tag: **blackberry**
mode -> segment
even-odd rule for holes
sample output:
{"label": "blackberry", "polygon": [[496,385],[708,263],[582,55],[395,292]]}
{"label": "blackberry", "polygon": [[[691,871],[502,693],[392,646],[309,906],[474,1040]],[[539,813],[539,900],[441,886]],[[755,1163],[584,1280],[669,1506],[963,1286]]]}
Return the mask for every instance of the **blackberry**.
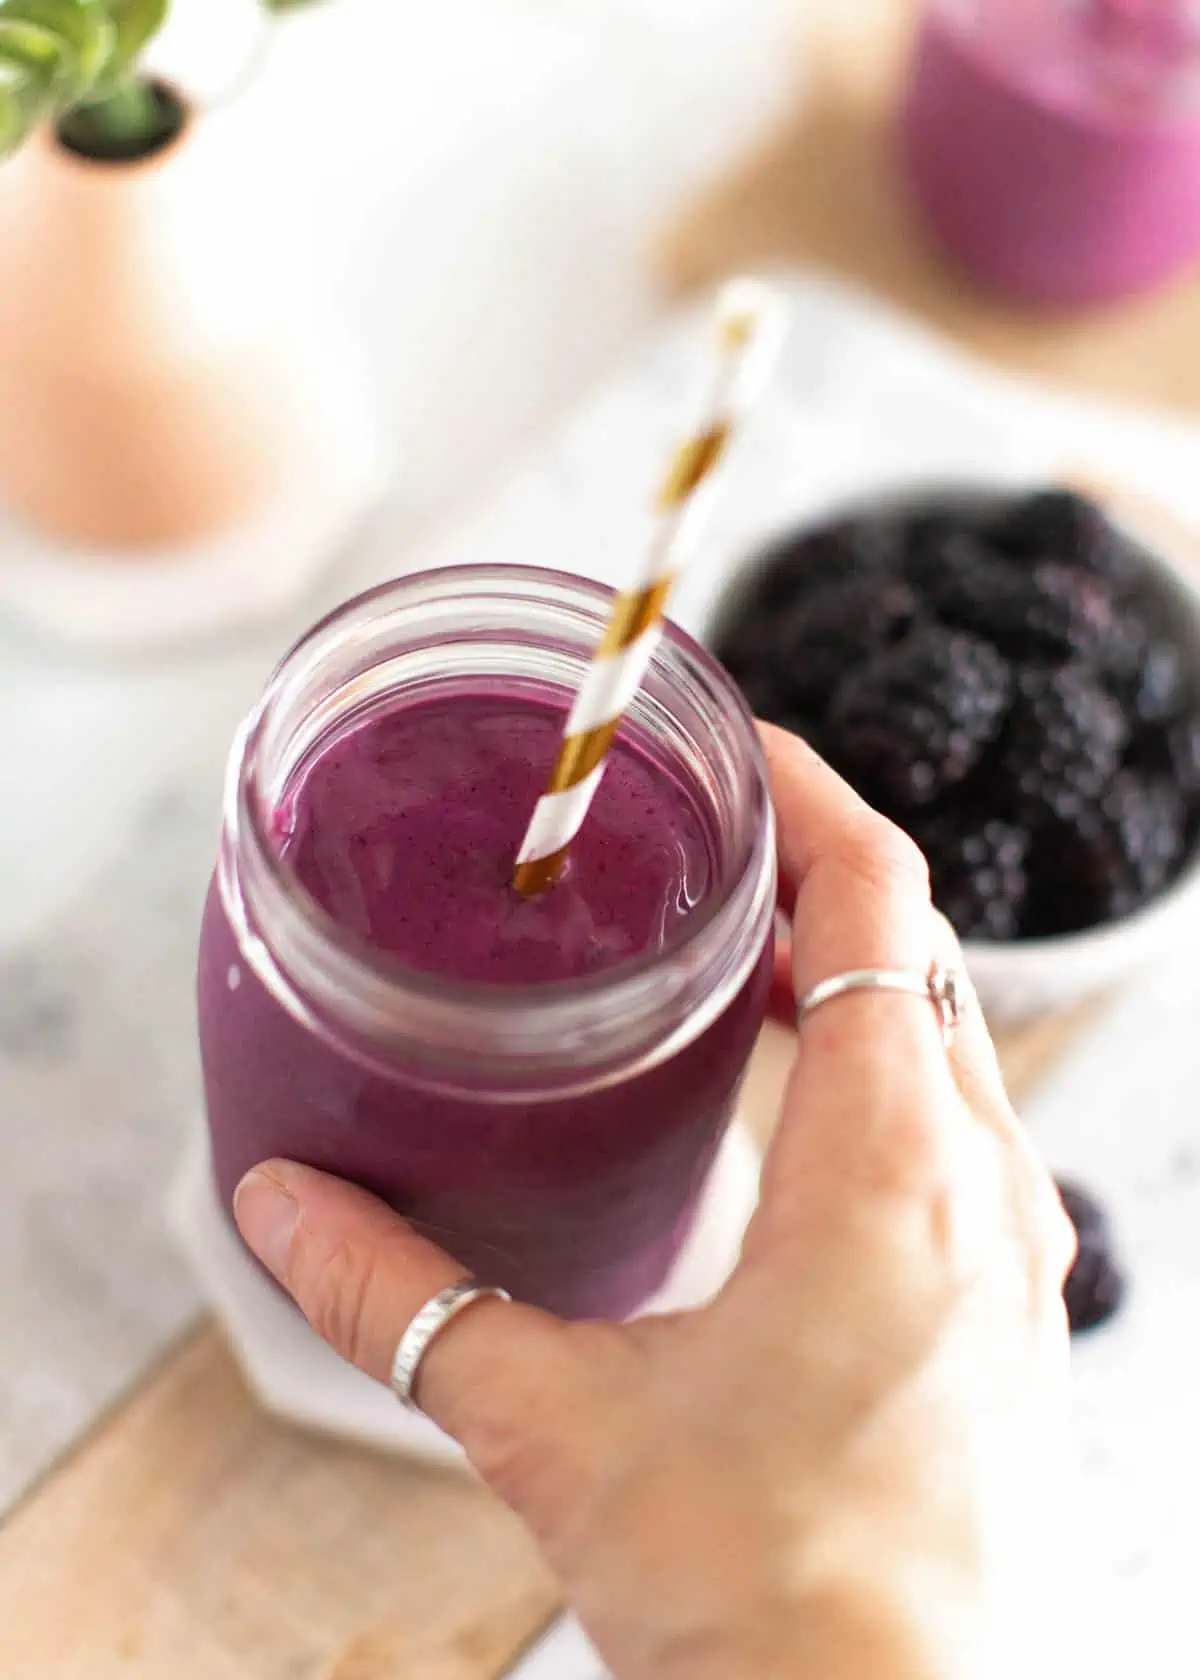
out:
{"label": "blackberry", "polygon": [[1167,750],[1173,778],[1182,796],[1193,809],[1193,815],[1200,806],[1200,712],[1194,712],[1176,722],[1166,733]]}
{"label": "blackberry", "polygon": [[840,680],[908,630],[916,607],[911,591],[900,581],[859,577],[844,579],[794,603],[787,611],[769,616],[744,616],[718,643],[718,656],[753,699],[759,715],[776,722],[789,713],[820,714]]}
{"label": "blackberry", "polygon": [[886,579],[878,582],[864,578],[843,582],[796,604],[781,627],[782,638],[790,653],[793,697],[826,704],[843,678],[887,646],[902,640],[913,623],[917,605],[911,591],[902,581]]}
{"label": "blackberry", "polygon": [[1114,615],[1112,595],[1102,580],[1082,570],[1054,562],[1045,562],[1035,567],[1031,575],[1032,597],[1026,635],[1025,651],[1036,658],[1040,654],[1091,657],[1103,646],[1111,633]]}
{"label": "blackberry", "polygon": [[1006,661],[988,643],[935,625],[919,625],[903,642],[882,652],[862,668],[845,675],[834,696],[824,743],[834,766],[866,792],[903,809],[928,805],[973,770],[982,752],[1000,729],[1012,690],[1012,674]]}
{"label": "blackberry", "polygon": [[1194,815],[1200,816],[1200,712],[1189,710],[1168,724],[1156,723],[1145,725],[1135,735],[1126,754],[1126,765],[1150,779],[1162,778],[1173,784]]}
{"label": "blackberry", "polygon": [[1127,1277],[1115,1254],[1110,1219],[1105,1209],[1095,1197],[1076,1183],[1058,1181],[1057,1186],[1065,1210],[1075,1229],[1078,1242],[1078,1254],[1064,1287],[1064,1298],[1072,1334],[1080,1334],[1104,1324],[1119,1311],[1127,1295]]}
{"label": "blackberry", "polygon": [[879,578],[900,573],[901,533],[895,521],[883,516],[848,519],[786,537],[771,546],[751,576],[744,604],[753,612],[774,613],[825,589],[854,579]]}
{"label": "blackberry", "polygon": [[1088,573],[1120,588],[1137,580],[1142,571],[1138,550],[1115,528],[1099,505],[1076,493],[1061,489],[1049,489],[1024,497],[992,523],[990,537],[998,553],[1023,562],[1051,560]]}
{"label": "blackberry", "polygon": [[825,743],[823,721],[808,714],[793,713],[782,716],[776,720],[778,726],[803,740],[809,747],[823,758],[827,758]]}
{"label": "blackberry", "polygon": [[1125,765],[1139,774],[1153,778],[1162,777],[1173,780],[1175,773],[1171,750],[1170,733],[1164,725],[1154,724],[1139,729],[1132,736],[1124,757]]}
{"label": "blackberry", "polygon": [[723,660],[735,680],[749,709],[756,718],[779,723],[784,720],[778,714],[778,698],[777,687],[771,675],[763,669],[751,667],[736,667],[727,658]]}
{"label": "blackberry", "polygon": [[[1124,770],[1112,782],[1087,828],[1096,856],[1103,856],[1111,887],[1115,915],[1131,912],[1162,891],[1173,878],[1184,849],[1187,815],[1185,802],[1177,787],[1165,780],[1150,780]],[[1111,845],[1112,856],[1105,855]]]}
{"label": "blackberry", "polygon": [[1032,865],[1034,880],[1027,932],[1045,934],[1075,931],[1131,915],[1163,890],[1174,876],[1185,847],[1186,807],[1177,789],[1165,780],[1150,780],[1128,769],[1115,776],[1100,802],[1059,825],[1046,827],[1036,838]]}
{"label": "blackberry", "polygon": [[1186,698],[1186,679],[1183,655],[1177,644],[1154,630],[1140,614],[1127,614],[1114,621],[1111,631],[1099,653],[1098,666],[1108,688],[1137,724],[1156,724],[1171,718],[1182,708]]}
{"label": "blackberry", "polygon": [[781,623],[779,615],[747,610],[744,603],[715,638],[715,655],[739,685],[752,711],[758,716],[769,717],[782,706],[788,663],[788,652],[780,635]]}
{"label": "blackberry", "polygon": [[1007,779],[1018,811],[1034,828],[1045,819],[1067,818],[1094,801],[1116,770],[1130,730],[1121,706],[1099,686],[1087,668],[1072,663],[1052,670],[1030,668],[1018,674],[1015,696],[1000,753],[1000,768]]}
{"label": "blackberry", "polygon": [[960,938],[1003,942],[1018,936],[1027,890],[1025,861],[1030,837],[1015,825],[996,820],[977,820],[972,813],[942,811],[912,826],[911,831],[929,862],[934,904],[949,918]]}
{"label": "blackberry", "polygon": [[908,544],[905,562],[905,574],[933,614],[953,623],[956,613],[971,610],[981,579],[984,590],[995,581],[994,573],[1009,575],[1009,569],[995,559],[975,534],[943,521],[928,521],[929,529],[922,541]]}
{"label": "blackberry", "polygon": [[937,564],[939,557],[947,546],[961,543],[979,551],[987,548],[986,527],[964,507],[934,505],[908,517],[904,530],[904,569],[920,588],[928,570]]}
{"label": "blackberry", "polygon": [[956,536],[926,551],[912,573],[918,588],[940,621],[990,640],[1011,659],[1052,662],[1090,655],[1104,643],[1112,628],[1113,604],[1105,585],[1090,575],[1055,563],[1042,563],[1030,570],[1015,567],[991,555],[970,537]]}

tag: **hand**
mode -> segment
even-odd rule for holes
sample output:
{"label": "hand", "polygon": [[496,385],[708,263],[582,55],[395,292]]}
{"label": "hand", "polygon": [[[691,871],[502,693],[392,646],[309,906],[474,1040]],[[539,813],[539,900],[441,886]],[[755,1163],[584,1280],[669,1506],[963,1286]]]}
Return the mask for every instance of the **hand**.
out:
{"label": "hand", "polygon": [[[562,1323],[532,1308],[487,1300],[470,1308],[433,1344],[419,1374],[421,1407],[463,1445],[478,1474],[527,1521],[596,1645],[619,1680],[747,1680],[983,1676],[997,1659],[1006,1559],[1031,1541],[1040,1522],[1038,1481],[1062,1410],[1067,1337],[1061,1290],[1074,1239],[1055,1192],[1012,1114],[982,1018],[971,1009],[948,1055],[933,1008],[910,996],[874,992],[845,995],[807,1018],[739,1268],[706,1309],[622,1326]],[[782,890],[794,906],[791,966],[798,997],[827,976],[868,965],[924,971],[934,956],[955,961],[954,938],[930,905],[926,870],[916,849],[794,738],[764,728],[779,824]],[[383,1382],[412,1314],[463,1270],[367,1194],[308,1169],[272,1161],[240,1186],[236,1212],[244,1237],[337,1351]]]}

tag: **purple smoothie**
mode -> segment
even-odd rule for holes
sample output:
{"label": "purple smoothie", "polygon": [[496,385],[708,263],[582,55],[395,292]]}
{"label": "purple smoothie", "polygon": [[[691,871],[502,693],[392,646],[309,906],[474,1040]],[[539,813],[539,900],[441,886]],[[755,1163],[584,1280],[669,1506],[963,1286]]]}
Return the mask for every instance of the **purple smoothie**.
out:
{"label": "purple smoothie", "polygon": [[1178,0],[988,0],[980,6],[942,0],[931,7],[921,32],[904,116],[904,153],[915,194],[940,242],[983,281],[1021,300],[1072,305],[1114,297],[1155,283],[1200,253],[1200,44]]}
{"label": "purple smoothie", "polygon": [[[380,1194],[476,1273],[526,1299],[571,1316],[625,1317],[663,1284],[687,1234],[763,1016],[771,959],[769,941],[725,1011],[674,1053],[589,1089],[507,1102],[407,1055],[391,1062],[338,1031],[315,1030],[293,1017],[243,959],[216,882],[206,910],[198,976],[201,1037],[215,1171],[227,1203],[243,1173],[266,1157],[285,1156],[340,1173]],[[276,808],[273,825],[279,865],[349,947],[419,986],[470,986],[477,997],[520,989],[534,1001],[566,987],[604,983],[677,950],[723,888],[720,842],[702,792],[626,726],[618,736],[598,795],[559,885],[528,901],[510,887],[513,859],[556,754],[564,719],[563,705],[519,688],[508,694],[493,684],[391,703],[319,743],[296,772]]]}
{"label": "purple smoothie", "polygon": [[715,869],[715,836],[686,788],[626,741],[619,744],[557,888],[526,900],[510,886],[513,860],[558,751],[565,711],[533,699],[460,694],[385,713],[351,730],[316,758],[279,814],[282,854],[303,886],[339,925],[373,951],[387,953],[432,976],[507,986],[570,981],[663,949],[709,892]]}

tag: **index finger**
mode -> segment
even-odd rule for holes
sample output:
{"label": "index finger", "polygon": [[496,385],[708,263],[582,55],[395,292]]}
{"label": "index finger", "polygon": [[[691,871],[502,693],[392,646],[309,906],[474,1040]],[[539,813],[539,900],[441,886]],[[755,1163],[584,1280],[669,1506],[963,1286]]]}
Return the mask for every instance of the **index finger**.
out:
{"label": "index finger", "polygon": [[[776,811],[780,869],[793,896],[793,974],[798,1002],[820,982],[850,970],[873,968],[909,971],[921,977],[941,952],[943,934],[931,903],[928,870],[920,850],[904,832],[873,809],[799,738],[764,724],[760,728]],[[890,1015],[900,1022],[919,1020],[915,1043],[942,1045],[932,1006],[920,1015],[901,998],[859,993],[845,999],[846,1008],[888,1002]]]}
{"label": "index finger", "polygon": [[[783,1211],[814,1177],[840,1186],[839,1194],[869,1184],[920,1195],[940,1178],[945,1154],[947,1118],[962,1106],[934,1004],[919,995],[872,989],[845,992],[802,1019],[782,1121],[764,1171],[764,1202],[779,1199]],[[801,1000],[820,982],[860,969],[899,971],[919,981],[946,951],[946,929],[931,904],[927,867],[917,847],[899,829],[875,812],[805,744],[785,732],[762,728],[777,817],[781,871],[795,888],[792,958],[796,996]]]}
{"label": "index finger", "polygon": [[[1007,1108],[1007,1099],[991,1038],[967,976],[960,947],[951,927],[931,905],[927,864],[916,845],[899,829],[872,808],[797,736],[760,723],[777,818],[782,900],[792,910],[792,980],[797,1003],[819,982],[850,967],[902,967],[923,975],[932,961],[960,972],[966,1014],[949,1059],[966,1095]],[[941,1032],[928,1032],[931,1007],[917,1026],[923,1056],[934,1036],[941,1050]],[[838,1000],[838,1012],[869,1007],[870,996]],[[804,1031],[809,1039],[834,1030],[818,1026],[816,1016]]]}

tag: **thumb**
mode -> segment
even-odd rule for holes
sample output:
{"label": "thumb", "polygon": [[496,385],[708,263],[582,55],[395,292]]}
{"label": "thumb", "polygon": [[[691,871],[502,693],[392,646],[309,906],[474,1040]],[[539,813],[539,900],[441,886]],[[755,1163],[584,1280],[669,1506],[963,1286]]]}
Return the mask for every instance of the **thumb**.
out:
{"label": "thumb", "polygon": [[[418,1396],[422,1411],[462,1445],[477,1473],[543,1537],[550,1537],[573,1500],[579,1499],[594,1462],[600,1437],[589,1425],[592,1409],[583,1341],[565,1323],[532,1307],[488,1298],[473,1304],[435,1338],[419,1369]],[[397,1346],[411,1320],[430,1297],[465,1277],[465,1269],[367,1192],[309,1167],[273,1160],[247,1174],[235,1195],[235,1218],[249,1248],[292,1296],[316,1332],[346,1359],[380,1382],[388,1383]]]}

